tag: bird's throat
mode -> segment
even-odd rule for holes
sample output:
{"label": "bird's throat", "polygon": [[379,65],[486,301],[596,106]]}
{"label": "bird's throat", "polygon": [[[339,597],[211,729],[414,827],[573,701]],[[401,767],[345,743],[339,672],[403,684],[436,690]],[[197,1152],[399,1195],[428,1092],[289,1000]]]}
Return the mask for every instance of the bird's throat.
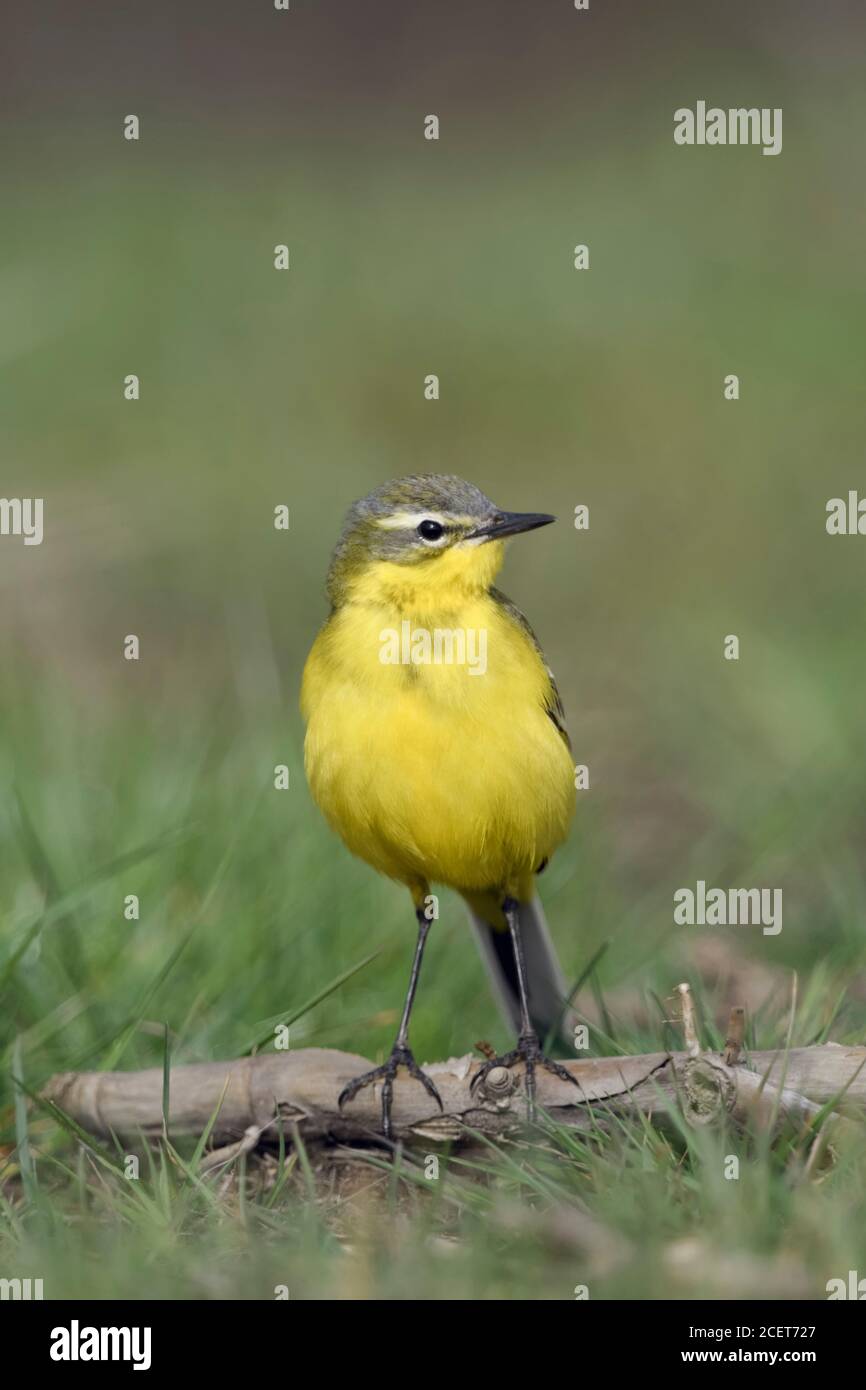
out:
{"label": "bird's throat", "polygon": [[442,554],[413,565],[403,565],[382,561],[370,563],[350,581],[346,597],[348,602],[386,610],[397,618],[406,618],[412,621],[432,623],[452,618],[489,590],[502,564],[504,545],[499,540],[482,544],[457,546]]}

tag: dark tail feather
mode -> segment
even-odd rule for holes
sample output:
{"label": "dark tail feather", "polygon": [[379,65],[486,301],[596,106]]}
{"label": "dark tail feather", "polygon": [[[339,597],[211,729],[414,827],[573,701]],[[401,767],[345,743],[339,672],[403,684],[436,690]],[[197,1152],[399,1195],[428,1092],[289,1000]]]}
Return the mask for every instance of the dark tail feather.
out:
{"label": "dark tail feather", "polygon": [[[519,905],[519,926],[526,968],[530,1017],[534,1028],[542,1042],[550,1033],[573,1046],[573,1015],[567,1004],[567,987],[538,897]],[[493,926],[470,906],[469,911],[480,953],[504,1019],[515,1033],[520,1028],[520,1010],[516,966],[510,932]]]}

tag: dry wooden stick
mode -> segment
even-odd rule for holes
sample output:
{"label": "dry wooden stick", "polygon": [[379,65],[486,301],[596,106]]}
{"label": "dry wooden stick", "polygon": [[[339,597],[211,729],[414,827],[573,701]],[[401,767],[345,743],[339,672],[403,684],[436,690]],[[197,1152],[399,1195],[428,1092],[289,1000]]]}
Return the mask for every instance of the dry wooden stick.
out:
{"label": "dry wooden stick", "polygon": [[680,997],[680,1005],[684,1039],[689,1055],[695,1057],[699,1055],[701,1050],[699,1037],[697,1013],[689,984],[684,982],[677,986],[677,991]]}
{"label": "dry wooden stick", "polygon": [[[819,1108],[845,1090],[845,1109],[866,1119],[866,1049],[829,1044],[781,1051],[751,1053],[749,1067],[729,1067],[716,1055],[661,1052],[635,1056],[575,1060],[565,1064],[576,1086],[544,1071],[537,1073],[538,1103],[559,1121],[583,1130],[602,1124],[607,1110],[665,1121],[672,1105],[681,1105],[692,1123],[708,1122],[726,1113],[744,1122],[776,1113],[780,1123],[805,1125]],[[289,1143],[294,1123],[305,1142],[368,1142],[379,1135],[380,1088],[368,1087],[341,1111],[336,1101],[346,1081],[372,1065],[363,1057],[327,1049],[307,1049],[295,1052],[261,1054],[232,1061],[177,1066],[172,1069],[168,1129],[170,1137],[200,1136],[219,1107],[210,1141],[216,1145],[237,1143],[255,1126],[262,1143],[277,1143],[281,1125]],[[397,1138],[424,1143],[467,1141],[467,1129],[502,1135],[521,1127],[527,1118],[522,1073],[518,1068],[471,1090],[472,1078],[482,1062],[470,1055],[427,1065],[443,1099],[443,1114],[418,1083],[401,1074],[395,1087],[393,1120]],[[66,1073],[53,1078],[42,1093],[93,1135],[134,1141],[138,1137],[162,1134],[163,1069],[130,1073]],[[784,1090],[777,1091],[785,1067]]]}
{"label": "dry wooden stick", "polygon": [[733,1007],[730,1012],[729,1021],[724,1053],[724,1061],[729,1066],[735,1066],[739,1060],[744,1041],[745,1031],[745,1010],[741,1007]]}

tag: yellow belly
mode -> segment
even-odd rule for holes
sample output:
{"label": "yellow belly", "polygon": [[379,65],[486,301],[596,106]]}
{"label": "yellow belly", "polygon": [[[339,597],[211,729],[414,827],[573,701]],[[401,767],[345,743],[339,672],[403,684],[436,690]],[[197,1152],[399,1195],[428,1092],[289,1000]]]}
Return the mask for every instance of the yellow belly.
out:
{"label": "yellow belly", "polygon": [[473,676],[467,664],[383,664],[380,658],[385,615],[367,607],[342,608],[320,632],[304,672],[302,705],[308,724],[304,758],[311,790],[323,813],[351,850],[381,872],[408,884],[431,880],[465,891],[493,889],[517,893],[565,836],[575,803],[571,754],[543,706],[549,679],[538,653],[524,632],[486,595],[460,611],[460,626],[487,634],[486,670]]}

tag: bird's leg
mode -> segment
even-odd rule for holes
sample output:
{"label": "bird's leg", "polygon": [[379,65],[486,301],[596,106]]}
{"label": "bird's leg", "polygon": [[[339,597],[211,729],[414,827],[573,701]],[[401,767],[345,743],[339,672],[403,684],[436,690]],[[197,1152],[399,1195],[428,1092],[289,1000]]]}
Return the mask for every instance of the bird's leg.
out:
{"label": "bird's leg", "polygon": [[506,898],[503,903],[503,911],[508,924],[513,946],[520,1004],[520,1031],[515,1049],[508,1053],[486,1061],[472,1079],[470,1090],[474,1090],[495,1067],[509,1068],[522,1060],[525,1070],[525,1086],[529,1119],[534,1122],[536,1114],[536,1070],[539,1066],[563,1080],[579,1085],[575,1077],[562,1065],[545,1056],[530,1018],[525,963],[519,927],[518,904],[513,898]]}
{"label": "bird's leg", "polygon": [[389,1057],[385,1063],[355,1078],[344,1087],[338,1099],[339,1108],[355,1097],[360,1090],[382,1079],[382,1123],[384,1136],[390,1140],[392,1136],[391,1111],[394,1081],[400,1066],[404,1066],[410,1075],[421,1083],[443,1111],[441,1097],[433,1082],[416,1063],[408,1042],[409,1023],[418,983],[426,938],[431,924],[422,906],[416,908],[419,929],[409,984],[398,1033]]}

